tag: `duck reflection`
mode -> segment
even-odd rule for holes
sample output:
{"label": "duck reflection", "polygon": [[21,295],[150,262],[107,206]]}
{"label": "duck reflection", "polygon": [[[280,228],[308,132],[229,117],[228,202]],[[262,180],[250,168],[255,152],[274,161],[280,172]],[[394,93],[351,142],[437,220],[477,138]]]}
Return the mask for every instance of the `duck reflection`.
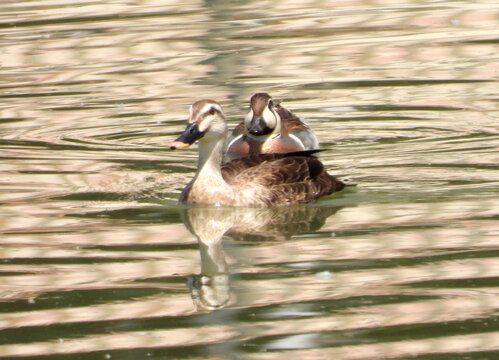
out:
{"label": "duck reflection", "polygon": [[325,207],[307,205],[272,208],[234,208],[212,207],[192,207],[182,210],[182,216],[185,226],[198,239],[201,262],[201,274],[189,276],[187,284],[190,288],[194,304],[198,311],[215,310],[225,307],[235,302],[235,298],[230,289],[230,272],[225,256],[222,243],[224,236],[237,240],[249,241],[270,240],[283,240],[296,235],[318,231],[324,224],[327,218],[338,211],[340,207]]}

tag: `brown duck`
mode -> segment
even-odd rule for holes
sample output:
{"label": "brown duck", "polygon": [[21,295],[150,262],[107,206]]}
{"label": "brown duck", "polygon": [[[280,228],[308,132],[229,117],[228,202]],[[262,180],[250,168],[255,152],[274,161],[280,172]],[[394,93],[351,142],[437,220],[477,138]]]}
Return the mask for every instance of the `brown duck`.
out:
{"label": "brown duck", "polygon": [[221,106],[213,100],[201,100],[194,103],[191,107],[188,124],[183,134],[170,145],[171,149],[186,148],[199,139],[199,156],[197,172],[191,181],[182,192],[179,201],[185,203],[224,206],[267,207],[307,203],[344,188],[345,184],[327,173],[322,164],[316,157],[310,156],[315,151],[287,154],[267,154],[255,155],[230,161],[222,166],[222,159],[227,130],[227,126]]}
{"label": "brown duck", "polygon": [[307,150],[314,150],[319,148],[319,144],[317,139],[309,127],[305,124],[295,115],[280,105],[279,101],[273,100],[269,94],[265,93],[255,93],[250,100],[250,109],[244,121],[239,124],[230,135],[227,144],[226,153],[229,158],[233,158],[264,153],[286,153]]}

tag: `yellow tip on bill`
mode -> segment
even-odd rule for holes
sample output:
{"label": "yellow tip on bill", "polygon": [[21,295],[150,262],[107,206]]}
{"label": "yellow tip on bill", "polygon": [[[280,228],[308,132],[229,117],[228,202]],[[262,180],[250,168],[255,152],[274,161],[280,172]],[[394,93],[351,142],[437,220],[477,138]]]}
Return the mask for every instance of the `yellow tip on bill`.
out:
{"label": "yellow tip on bill", "polygon": [[170,144],[170,149],[173,149],[186,148],[190,146],[190,144],[179,141],[175,141]]}

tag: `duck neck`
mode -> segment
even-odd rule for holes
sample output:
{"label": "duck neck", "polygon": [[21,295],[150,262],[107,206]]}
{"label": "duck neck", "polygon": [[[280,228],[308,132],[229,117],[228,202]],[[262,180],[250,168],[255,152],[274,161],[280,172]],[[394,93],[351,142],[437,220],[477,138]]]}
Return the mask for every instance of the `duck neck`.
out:
{"label": "duck neck", "polygon": [[198,169],[196,177],[197,180],[202,179],[205,181],[215,182],[221,184],[225,184],[221,171],[221,167],[224,145],[224,138],[221,138],[216,141],[199,141],[199,154]]}

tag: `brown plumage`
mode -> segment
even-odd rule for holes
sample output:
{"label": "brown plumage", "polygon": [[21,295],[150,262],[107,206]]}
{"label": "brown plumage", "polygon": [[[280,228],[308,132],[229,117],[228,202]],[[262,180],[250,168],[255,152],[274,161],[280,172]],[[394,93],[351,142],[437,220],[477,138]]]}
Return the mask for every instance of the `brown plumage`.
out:
{"label": "brown plumage", "polygon": [[280,105],[278,101],[273,100],[269,94],[265,93],[255,93],[250,100],[250,110],[244,121],[237,125],[229,137],[227,143],[226,155],[230,158],[235,158],[250,155],[266,153],[282,153],[318,149],[319,145],[315,136],[309,127],[305,124],[295,115],[285,108]]}
{"label": "brown plumage", "polygon": [[344,184],[326,172],[322,163],[309,152],[303,152],[303,154],[297,153],[289,154],[262,154],[233,160],[222,166],[221,170],[224,180],[229,184],[240,188],[245,184],[255,183],[268,189],[264,199],[266,206],[308,203],[321,197],[343,189]]}
{"label": "brown plumage", "polygon": [[313,151],[285,154],[261,154],[233,160],[221,166],[223,147],[227,129],[220,105],[211,100],[202,100],[195,103],[191,109],[191,117],[184,133],[170,145],[172,149],[187,147],[199,138],[199,157],[198,170],[194,178],[183,191],[179,200],[186,203],[229,206],[251,206],[264,207],[306,203],[340,190],[344,187],[343,183],[327,173],[319,160],[311,155],[317,151]]}

